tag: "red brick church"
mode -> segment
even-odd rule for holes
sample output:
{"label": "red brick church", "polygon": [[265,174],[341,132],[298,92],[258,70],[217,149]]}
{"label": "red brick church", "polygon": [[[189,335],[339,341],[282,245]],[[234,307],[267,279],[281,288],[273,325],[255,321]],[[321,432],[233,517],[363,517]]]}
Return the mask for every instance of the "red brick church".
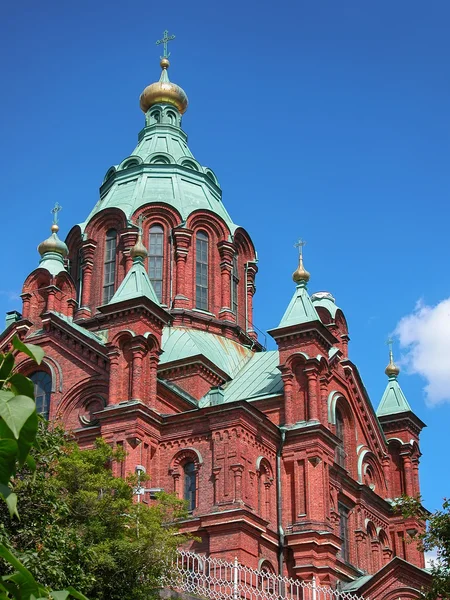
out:
{"label": "red brick church", "polygon": [[222,190],[214,171],[195,160],[180,122],[189,102],[183,89],[168,79],[169,62],[164,52],[160,80],[145,88],[139,102],[146,119],[134,150],[105,173],[97,203],[84,221],[72,228],[64,243],[58,236],[58,205],[55,209],[51,236],[39,245],[40,263],[23,283],[23,313],[7,313],[7,326],[0,338],[1,348],[7,347],[14,334],[44,348],[47,355],[40,367],[25,359],[18,367],[34,381],[38,411],[75,433],[81,445],[90,446],[98,436],[127,451],[120,475],[144,469],[149,478],[140,500],[149,503],[158,488],[187,499],[191,516],[182,526],[199,537],[191,549],[213,557],[234,558],[251,567],[318,582],[380,600],[417,599],[430,577],[415,543],[409,543],[419,524],[394,513],[391,502],[400,494],[419,494],[419,436],[424,423],[413,413],[397,381],[399,371],[390,356],[387,388],[376,412],[357,369],[348,356],[348,322],[330,292],[310,293],[300,245],[300,262],[293,276],[293,298],[278,298],[281,322],[269,332],[279,349],[266,352],[253,329],[253,300],[257,270],[256,252],[250,235],[233,221],[222,202]]}

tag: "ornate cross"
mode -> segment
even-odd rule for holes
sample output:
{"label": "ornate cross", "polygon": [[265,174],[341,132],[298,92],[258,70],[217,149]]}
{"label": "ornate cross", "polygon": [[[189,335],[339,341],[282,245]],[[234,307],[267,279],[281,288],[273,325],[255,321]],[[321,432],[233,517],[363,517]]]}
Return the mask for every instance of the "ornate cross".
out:
{"label": "ornate cross", "polygon": [[60,203],[56,202],[54,207],[51,211],[51,212],[53,215],[53,224],[57,224],[58,222],[58,213],[61,211],[62,207],[58,204]]}
{"label": "ornate cross", "polygon": [[298,248],[299,254],[302,258],[303,254],[303,248],[306,244],[306,241],[299,239],[294,245],[294,247]]}
{"label": "ornate cross", "polygon": [[389,337],[386,342],[389,348],[389,355],[391,360],[393,360],[393,341],[392,337]]}
{"label": "ornate cross", "polygon": [[142,237],[143,232],[143,228],[142,226],[145,219],[145,218],[142,214],[138,217],[137,221],[137,225],[139,229],[139,235],[141,235]]}
{"label": "ornate cross", "polygon": [[157,41],[156,40],[156,45],[163,43],[164,47],[163,54],[164,55],[159,58],[169,58],[170,54],[170,52],[168,52],[167,45],[168,47],[168,42],[173,40],[175,39],[175,35],[168,36],[168,30],[164,30],[163,38]]}

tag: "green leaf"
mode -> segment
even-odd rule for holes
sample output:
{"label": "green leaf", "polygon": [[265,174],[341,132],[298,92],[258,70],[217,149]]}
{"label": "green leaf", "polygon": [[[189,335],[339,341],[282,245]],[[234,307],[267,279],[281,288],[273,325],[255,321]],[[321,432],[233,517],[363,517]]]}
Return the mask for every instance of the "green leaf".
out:
{"label": "green leaf", "polygon": [[[17,442],[18,446],[18,458],[20,466],[23,466],[27,460],[31,448],[35,441],[38,429],[38,416],[35,410],[27,420],[21,429]],[[4,420],[0,419],[0,439],[14,439],[15,437],[13,433],[7,425]],[[28,465],[31,470],[34,471],[36,466],[34,459],[30,456],[30,462]]]}
{"label": "green leaf", "polygon": [[19,438],[20,431],[28,419],[36,409],[35,403],[30,397],[22,395],[15,395],[11,392],[6,390],[0,390],[0,415],[4,420],[16,439]]}
{"label": "green leaf", "polygon": [[63,591],[55,591],[51,592],[50,596],[55,600],[65,600],[69,597],[70,593],[70,592],[66,590],[61,590]]}
{"label": "green leaf", "polygon": [[43,349],[36,345],[22,342],[17,336],[14,336],[12,343],[14,348],[19,351],[34,359],[37,364],[41,364],[43,358],[45,354]]}
{"label": "green leaf", "polygon": [[14,357],[12,353],[7,353],[3,358],[0,364],[0,380],[5,381],[9,376],[14,366]]}
{"label": "green leaf", "polygon": [[77,591],[72,587],[69,587],[67,588],[71,595],[72,596],[77,600],[88,600],[88,598],[81,593]]}
{"label": "green leaf", "polygon": [[15,373],[9,378],[9,382],[12,386],[12,390],[18,395],[24,395],[34,399],[34,384],[30,379],[19,373]]}
{"label": "green leaf", "polygon": [[33,456],[29,454],[28,455],[25,461],[29,469],[33,472],[37,471],[36,470],[36,462]]}
{"label": "green leaf", "polygon": [[0,484],[0,494],[6,502],[11,517],[16,516],[19,518],[19,515],[17,511],[17,496],[11,489],[8,485]]}
{"label": "green leaf", "polygon": [[0,439],[0,483],[7,485],[15,471],[16,460],[18,455],[18,446],[16,441],[11,439]]}

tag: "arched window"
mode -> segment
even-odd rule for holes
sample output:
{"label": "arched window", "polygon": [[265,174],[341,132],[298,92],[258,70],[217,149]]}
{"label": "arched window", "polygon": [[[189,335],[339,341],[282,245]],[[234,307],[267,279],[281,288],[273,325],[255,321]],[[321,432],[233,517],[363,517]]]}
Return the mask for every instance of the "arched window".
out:
{"label": "arched window", "polygon": [[114,295],[115,289],[116,263],[116,256],[117,234],[116,229],[109,229],[106,235],[105,246],[104,271],[103,300],[104,303],[108,303]]}
{"label": "arched window", "polygon": [[238,258],[235,253],[233,260],[232,282],[231,291],[232,298],[231,307],[233,312],[237,319],[238,313],[238,286],[239,282],[238,269]]}
{"label": "arched window", "polygon": [[30,378],[34,385],[34,393],[37,413],[48,419],[49,415],[50,401],[52,384],[51,377],[46,371],[35,371],[30,377]]}
{"label": "arched window", "polygon": [[196,308],[207,311],[208,309],[208,236],[205,232],[201,231],[197,233],[196,240]]}
{"label": "arched window", "polygon": [[344,419],[342,414],[340,410],[336,408],[335,414],[336,432],[336,436],[339,438],[340,442],[336,448],[336,463],[345,469],[346,463],[345,440],[344,425]]}
{"label": "arched window", "polygon": [[186,462],[183,468],[184,474],[184,498],[188,503],[188,510],[191,511],[196,508],[196,484],[197,480],[196,473],[196,466],[194,462]]}
{"label": "arched window", "polygon": [[153,225],[149,231],[149,277],[159,301],[162,301],[163,282],[164,250],[164,229],[159,225]]}

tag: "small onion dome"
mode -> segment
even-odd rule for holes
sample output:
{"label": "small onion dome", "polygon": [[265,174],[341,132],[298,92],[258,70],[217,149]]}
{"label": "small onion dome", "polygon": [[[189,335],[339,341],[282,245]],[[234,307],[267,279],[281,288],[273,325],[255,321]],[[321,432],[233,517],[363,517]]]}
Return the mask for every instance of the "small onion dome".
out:
{"label": "small onion dome", "polygon": [[398,376],[400,372],[400,368],[394,363],[393,358],[391,355],[390,360],[390,361],[385,370],[385,374],[389,377],[396,377]]}
{"label": "small onion dome", "polygon": [[130,255],[133,259],[140,258],[145,259],[148,255],[148,254],[147,250],[142,242],[142,238],[140,234],[136,243],[130,250]]}
{"label": "small onion dome", "polygon": [[309,281],[310,277],[310,273],[304,268],[302,255],[300,255],[299,260],[299,264],[298,268],[294,272],[292,276],[293,279],[297,284],[301,282],[307,283]]}
{"label": "small onion dome", "polygon": [[57,233],[59,230],[58,224],[54,223],[51,228],[52,233],[49,238],[39,244],[38,251],[41,257],[46,253],[50,252],[60,254],[63,258],[67,257],[68,253],[68,248],[66,244],[62,241],[58,237]]}
{"label": "small onion dome", "polygon": [[145,88],[140,97],[140,107],[145,114],[151,106],[162,103],[171,104],[175,106],[182,115],[187,110],[188,104],[188,99],[186,94],[182,88],[176,84],[170,82],[167,71],[170,65],[168,58],[162,58],[160,64],[162,71],[161,76],[159,81],[151,84]]}

